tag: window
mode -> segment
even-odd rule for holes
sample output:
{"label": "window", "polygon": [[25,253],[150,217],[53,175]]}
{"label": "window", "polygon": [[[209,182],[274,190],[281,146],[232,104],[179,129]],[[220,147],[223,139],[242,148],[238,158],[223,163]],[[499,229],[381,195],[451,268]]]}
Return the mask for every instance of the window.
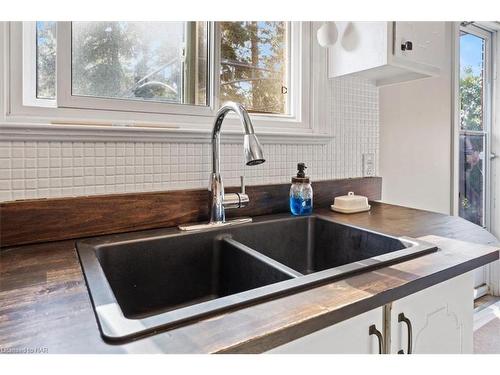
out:
{"label": "window", "polygon": [[36,98],[41,99],[50,99],[54,100],[56,96],[56,22],[36,22]]}
{"label": "window", "polygon": [[244,104],[247,109],[252,112],[278,114],[288,114],[288,80],[287,73],[289,69],[287,65],[288,59],[288,23],[284,22],[222,22],[220,26],[221,32],[220,92],[221,98],[225,100],[232,100]]}
{"label": "window", "polygon": [[[71,93],[76,96],[155,101],[184,104],[207,105],[207,22],[73,22],[71,26]],[[56,22],[36,22],[36,57],[37,73],[36,98],[41,99],[56,99]]]}
{"label": "window", "polygon": [[459,206],[458,211],[460,216],[478,225],[486,227],[488,223],[488,173],[489,161],[487,157],[489,148],[490,116],[490,83],[491,77],[490,73],[491,61],[490,52],[491,34],[483,29],[470,25],[461,29],[460,38],[460,65],[459,88],[460,112],[459,157]]}
{"label": "window", "polygon": [[[159,114],[178,116],[171,121],[188,122],[194,126],[207,121],[195,118],[212,116],[223,101],[230,100],[241,102],[253,113],[276,126],[291,126],[307,127],[302,118],[308,98],[304,93],[310,85],[301,78],[307,74],[308,64],[303,63],[309,56],[307,39],[310,31],[300,23],[259,21],[209,23],[204,22],[43,22],[11,23],[11,46],[17,46],[16,38],[23,40],[23,46],[20,55],[23,60],[21,79],[22,93],[19,103],[14,100],[12,113],[43,114],[44,118],[61,117],[66,118],[139,118],[140,113],[149,113],[152,121],[157,121]],[[12,84],[19,82],[14,58]]]}
{"label": "window", "polygon": [[[71,46],[72,77],[71,88],[72,95],[81,96],[135,100],[143,100],[196,105],[207,105],[206,99],[207,79],[206,75],[207,53],[207,28],[204,22],[73,22]],[[204,73],[199,74],[198,69]]]}
{"label": "window", "polygon": [[[199,115],[207,112],[210,98],[207,94],[208,82],[208,22],[59,22],[57,26],[57,107],[128,111],[167,113],[178,113],[187,112]],[[189,106],[184,109],[179,104]]]}

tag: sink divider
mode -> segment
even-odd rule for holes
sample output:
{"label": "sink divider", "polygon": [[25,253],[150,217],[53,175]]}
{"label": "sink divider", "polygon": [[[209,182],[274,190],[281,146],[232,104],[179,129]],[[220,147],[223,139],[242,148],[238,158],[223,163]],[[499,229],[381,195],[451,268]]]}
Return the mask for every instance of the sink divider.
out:
{"label": "sink divider", "polygon": [[225,236],[220,240],[223,241],[238,249],[267,264],[272,267],[277,269],[293,278],[304,276],[304,274],[300,273],[285,265],[263,254],[258,251],[247,246],[235,240],[229,236]]}

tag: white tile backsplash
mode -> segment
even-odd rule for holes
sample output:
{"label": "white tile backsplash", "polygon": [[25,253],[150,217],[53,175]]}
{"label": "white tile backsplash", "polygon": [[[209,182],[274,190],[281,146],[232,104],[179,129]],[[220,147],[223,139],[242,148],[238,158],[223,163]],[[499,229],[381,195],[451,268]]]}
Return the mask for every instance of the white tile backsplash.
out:
{"label": "white tile backsplash", "polygon": [[[42,142],[2,141],[0,145],[0,201],[23,199],[57,197],[194,188],[203,188],[207,187],[210,170],[210,145],[197,143],[99,142]],[[372,84],[357,78],[348,77],[329,81],[325,110],[327,131],[332,135],[331,142],[324,144],[264,144],[266,163],[253,167],[244,166],[242,144],[225,144],[221,146],[222,159],[221,166],[225,186],[238,185],[240,174],[244,174],[248,185],[258,184],[285,183],[295,174],[297,162],[305,162],[308,167],[307,171],[313,180],[362,176],[362,153],[374,153],[377,173],[379,138],[378,89]]]}

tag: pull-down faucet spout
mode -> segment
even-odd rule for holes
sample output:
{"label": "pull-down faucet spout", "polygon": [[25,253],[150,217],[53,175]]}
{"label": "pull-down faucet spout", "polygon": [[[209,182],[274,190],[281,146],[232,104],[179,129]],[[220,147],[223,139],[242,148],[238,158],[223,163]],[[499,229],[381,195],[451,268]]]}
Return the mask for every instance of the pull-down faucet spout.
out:
{"label": "pull-down faucet spout", "polygon": [[225,209],[245,207],[249,200],[248,195],[245,194],[243,180],[242,183],[242,192],[225,194],[220,172],[220,134],[223,121],[227,114],[232,111],[237,114],[245,132],[244,139],[244,153],[246,165],[253,166],[261,164],[265,162],[261,146],[256,135],[255,135],[253,126],[247,111],[241,104],[233,102],[226,102],[217,112],[212,131],[212,169],[209,186],[209,224],[185,225],[178,226],[180,229],[185,230],[202,229],[214,225],[223,225],[250,222],[252,218],[237,219],[232,221],[226,222],[225,217]]}
{"label": "pull-down faucet spout", "polygon": [[215,119],[212,134],[212,173],[210,179],[209,191],[211,192],[210,197],[210,223],[225,223],[224,190],[222,180],[220,174],[220,134],[223,121],[226,115],[231,111],[235,112],[238,116],[245,132],[244,139],[244,152],[246,164],[250,166],[261,164],[265,161],[263,155],[262,148],[254,132],[253,126],[247,111],[241,104],[233,102],[226,102],[218,111]]}

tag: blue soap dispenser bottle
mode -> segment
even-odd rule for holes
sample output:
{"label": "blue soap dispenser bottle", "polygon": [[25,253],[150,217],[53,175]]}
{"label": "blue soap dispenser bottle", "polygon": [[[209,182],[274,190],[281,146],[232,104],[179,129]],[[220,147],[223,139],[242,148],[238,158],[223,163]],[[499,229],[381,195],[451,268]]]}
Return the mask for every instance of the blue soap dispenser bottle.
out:
{"label": "blue soap dispenser bottle", "polygon": [[292,184],[290,190],[290,210],[293,215],[299,216],[308,215],[312,213],[313,205],[313,192],[309,177],[308,178],[305,174],[306,165],[303,163],[298,163],[297,167],[298,171],[296,176],[292,178]]}

